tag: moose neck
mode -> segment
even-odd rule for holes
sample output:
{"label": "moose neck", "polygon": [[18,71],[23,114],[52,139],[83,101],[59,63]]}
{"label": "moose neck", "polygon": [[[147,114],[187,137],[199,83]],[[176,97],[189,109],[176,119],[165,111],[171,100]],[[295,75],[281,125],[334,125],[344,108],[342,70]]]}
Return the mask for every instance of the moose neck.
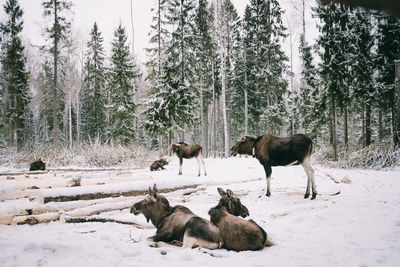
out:
{"label": "moose neck", "polygon": [[162,207],[161,208],[144,213],[143,213],[145,216],[147,220],[151,220],[151,221],[156,228],[158,228],[163,218],[167,216],[170,212],[170,208],[166,208]]}
{"label": "moose neck", "polygon": [[256,139],[254,138],[247,140],[246,145],[244,150],[245,154],[249,155],[253,155],[253,151],[255,148],[256,143]]}

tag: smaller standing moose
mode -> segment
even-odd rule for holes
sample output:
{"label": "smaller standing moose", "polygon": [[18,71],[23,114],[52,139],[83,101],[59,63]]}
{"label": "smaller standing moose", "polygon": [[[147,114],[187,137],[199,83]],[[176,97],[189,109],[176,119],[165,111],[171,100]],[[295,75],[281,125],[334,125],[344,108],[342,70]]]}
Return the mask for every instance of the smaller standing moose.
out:
{"label": "smaller standing moose", "polygon": [[196,144],[191,146],[185,143],[181,142],[177,143],[175,143],[171,144],[169,149],[178,156],[179,160],[179,175],[182,175],[182,170],[183,158],[188,159],[192,158],[196,158],[198,165],[198,176],[200,176],[201,163],[203,164],[204,170],[204,175],[206,176],[207,174],[205,165],[202,154],[202,148],[201,146]]}

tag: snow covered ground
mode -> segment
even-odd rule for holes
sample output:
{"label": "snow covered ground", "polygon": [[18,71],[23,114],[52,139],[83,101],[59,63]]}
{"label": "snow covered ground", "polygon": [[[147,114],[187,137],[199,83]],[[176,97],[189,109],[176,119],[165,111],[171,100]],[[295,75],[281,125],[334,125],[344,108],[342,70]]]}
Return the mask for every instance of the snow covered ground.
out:
{"label": "snow covered ground", "polygon": [[[219,198],[216,187],[229,188],[241,197],[242,203],[248,207],[251,218],[266,230],[276,245],[259,251],[232,252],[223,249],[210,251],[204,249],[154,248],[148,246],[146,238],[154,234],[156,229],[139,229],[133,226],[114,223],[64,223],[57,221],[32,225],[0,225],[0,266],[162,266],[236,266],[400,266],[400,169],[380,171],[353,169],[349,170],[325,168],[314,164],[318,194],[316,200],[304,199],[306,176],[301,166],[285,167],[273,167],[271,189],[272,196],[268,199],[265,195],[266,184],[264,170],[257,160],[250,158],[205,159],[208,176],[194,177],[197,173],[197,164],[195,160],[184,160],[183,175],[178,177],[178,160],[172,157],[166,171],[152,172],[145,170],[134,171],[138,174],[151,175],[152,179],[137,181],[139,187],[147,187],[156,182],[161,188],[174,187],[176,183],[183,184],[201,184],[203,189],[189,195],[183,195],[176,192],[164,194],[172,205],[185,205],[198,215],[208,219],[208,210],[217,204]],[[127,209],[103,213],[97,216],[129,221],[149,226],[143,215],[135,216]],[[0,211],[12,209],[16,202],[11,200],[0,202]],[[353,183],[334,183],[348,177]],[[63,190],[77,190],[72,188]],[[340,191],[338,195],[331,195]]]}

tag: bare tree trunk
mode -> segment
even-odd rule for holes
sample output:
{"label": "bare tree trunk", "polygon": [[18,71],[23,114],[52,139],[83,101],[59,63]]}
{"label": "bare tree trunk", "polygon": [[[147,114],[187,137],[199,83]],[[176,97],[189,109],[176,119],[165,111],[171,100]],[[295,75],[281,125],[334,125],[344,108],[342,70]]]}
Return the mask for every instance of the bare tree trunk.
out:
{"label": "bare tree trunk", "polygon": [[331,137],[332,135],[332,142],[333,156],[333,160],[336,161],[337,159],[337,144],[336,125],[336,106],[334,97],[332,95],[331,103],[332,125],[332,129],[331,127],[332,132]]}
{"label": "bare tree trunk", "polygon": [[69,148],[72,149],[72,141],[73,143],[72,136],[72,110],[71,106],[72,104],[71,95],[71,91],[69,87],[68,98],[68,121],[69,127],[68,125],[69,131]]}
{"label": "bare tree trunk", "polygon": [[379,109],[378,116],[378,132],[379,142],[382,142],[383,138],[383,124],[382,111],[383,110]]}
{"label": "bare tree trunk", "polygon": [[371,105],[368,100],[367,104],[366,102],[365,119],[365,145],[368,146],[371,144]]}
{"label": "bare tree trunk", "polygon": [[163,153],[163,134],[160,133],[159,136],[159,157],[162,158],[164,154]]}
{"label": "bare tree trunk", "polygon": [[347,153],[348,147],[348,109],[346,104],[344,107],[344,140],[345,150]]}
{"label": "bare tree trunk", "polygon": [[244,76],[245,74],[244,80],[245,78],[244,85],[244,107],[244,119],[245,117],[244,126],[244,135],[248,136],[248,86],[247,67],[247,49],[245,46],[244,51]]}
{"label": "bare tree trunk", "polygon": [[216,129],[217,111],[216,101],[215,84],[215,80],[214,61],[212,65],[213,75],[213,79],[212,98],[213,96],[212,105],[212,111],[213,109],[212,116],[212,130],[211,135],[212,139],[211,140],[214,159],[216,156],[216,152],[217,146],[216,139],[217,141],[216,134]]}
{"label": "bare tree trunk", "polygon": [[221,71],[222,97],[222,115],[223,119],[224,139],[224,157],[228,159],[229,153],[229,135],[228,130],[226,100],[226,52],[224,47],[223,55],[222,58]]}
{"label": "bare tree trunk", "polygon": [[396,60],[398,61],[395,61],[395,91],[393,103],[394,103],[394,118],[393,137],[394,145],[399,147],[400,143],[400,60]]}
{"label": "bare tree trunk", "polygon": [[365,138],[365,103],[363,99],[362,108],[362,146],[364,149],[366,145]]}
{"label": "bare tree trunk", "polygon": [[[57,90],[58,84],[57,86],[58,72],[58,34],[54,34],[54,61],[53,84],[54,88],[53,89],[53,105],[52,109],[53,115],[53,142],[58,145],[58,129],[57,110],[58,94]],[[58,25],[58,12],[57,14],[58,9],[57,6],[58,2],[56,0],[54,3],[54,26]]]}

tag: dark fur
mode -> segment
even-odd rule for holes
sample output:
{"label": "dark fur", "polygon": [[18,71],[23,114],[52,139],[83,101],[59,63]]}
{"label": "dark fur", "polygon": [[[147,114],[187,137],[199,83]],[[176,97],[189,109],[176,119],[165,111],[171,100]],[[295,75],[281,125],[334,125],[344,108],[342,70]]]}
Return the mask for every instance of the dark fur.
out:
{"label": "dark fur", "polygon": [[198,176],[200,176],[200,161],[201,161],[204,167],[204,175],[207,175],[205,166],[204,161],[202,157],[202,148],[201,146],[196,144],[191,146],[183,142],[178,142],[180,143],[174,143],[170,145],[170,150],[178,156],[180,165],[179,173],[177,174],[182,175],[182,169],[183,159],[186,158],[184,159],[196,158],[198,161],[199,169]]}
{"label": "dark fur", "polygon": [[150,167],[150,171],[156,171],[160,169],[163,170],[165,169],[164,166],[169,164],[168,163],[165,159],[159,159],[161,160],[157,160],[152,163]]}
{"label": "dark fur", "polygon": [[[158,192],[155,185],[153,189],[149,188],[149,195],[143,200],[134,204],[131,209],[130,212],[136,215],[141,213],[156,226],[157,230],[156,235],[155,235],[149,239],[156,242],[162,241],[167,243],[175,241],[183,242],[183,246],[188,245],[187,241],[190,239],[184,240],[188,237],[194,238],[199,241],[205,241],[211,243],[212,246],[206,248],[213,249],[218,248],[222,246],[222,238],[219,229],[210,222],[193,214],[188,208],[179,205],[171,207],[167,199],[156,192]],[[196,242],[195,244],[189,244],[188,246],[193,247],[198,246]]]}
{"label": "dark fur", "polygon": [[[238,217],[239,215],[245,217],[249,214],[247,209],[241,204],[239,198],[234,198],[232,192],[228,189],[226,195],[222,189],[218,188],[219,193],[222,197],[219,202],[218,205],[210,209],[209,213],[211,222],[215,224],[220,230],[224,243],[224,248],[235,251],[254,250],[259,250],[264,248],[267,244],[267,233],[257,224],[251,220],[245,220]],[[238,207],[234,207],[239,203],[246,210],[239,211],[243,208]],[[235,199],[233,202],[229,199]]]}
{"label": "dark fur", "polygon": [[[309,197],[309,188],[310,178],[314,184],[314,177],[313,170],[309,164],[309,160],[312,152],[312,140],[307,135],[301,134],[297,134],[290,137],[280,138],[267,134],[257,138],[246,136],[242,137],[231,149],[231,155],[234,156],[237,154],[245,154],[252,155],[257,158],[264,167],[267,178],[271,176],[272,171],[271,166],[281,166],[302,164],[306,171],[306,167],[311,174],[307,173],[308,183],[305,198]],[[313,191],[312,200],[316,197],[317,193],[313,183]],[[267,188],[267,196],[270,196],[269,188]],[[306,158],[307,160],[306,165],[303,164]],[[254,149],[254,155],[253,152],[253,147]]]}
{"label": "dark fur", "polygon": [[30,171],[44,170],[43,171],[46,169],[46,165],[40,158],[36,161],[31,163],[30,166],[29,172]]}

